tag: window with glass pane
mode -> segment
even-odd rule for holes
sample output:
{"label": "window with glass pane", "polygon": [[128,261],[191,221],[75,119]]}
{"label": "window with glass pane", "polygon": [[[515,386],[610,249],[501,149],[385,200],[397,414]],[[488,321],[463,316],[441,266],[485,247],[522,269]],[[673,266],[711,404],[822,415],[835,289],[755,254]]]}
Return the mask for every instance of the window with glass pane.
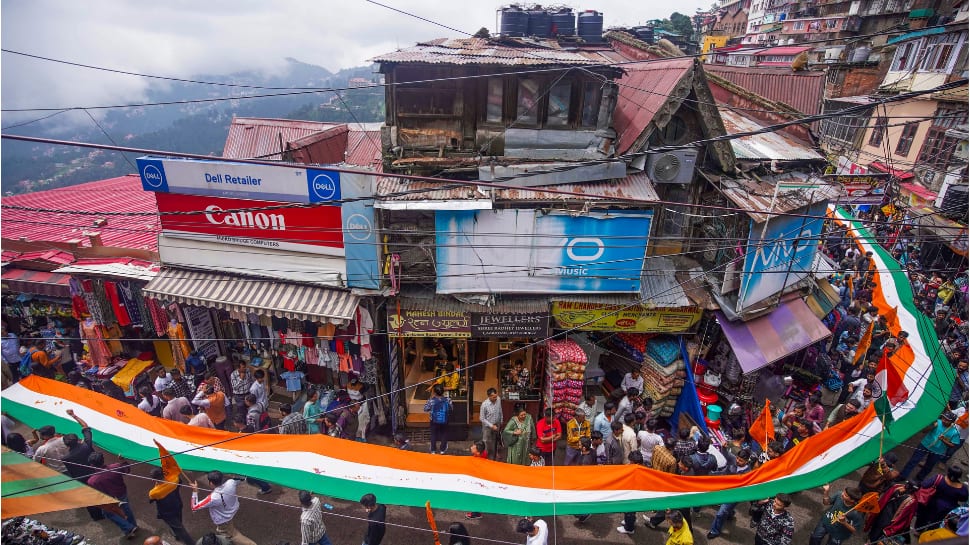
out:
{"label": "window with glass pane", "polygon": [[869,143],[870,146],[880,146],[887,128],[888,120],[886,117],[879,116],[875,121],[872,132],[870,136]]}
{"label": "window with glass pane", "polygon": [[584,85],[582,110],[581,121],[581,125],[585,127],[595,127],[597,124],[600,105],[601,93],[601,85],[595,82],[586,82]]}
{"label": "window with glass pane", "polygon": [[503,99],[504,83],[501,78],[489,78],[488,83],[488,91],[486,109],[486,122],[501,123],[503,119]]}
{"label": "window with glass pane", "polygon": [[516,125],[536,125],[538,116],[537,103],[539,99],[539,84],[538,80],[531,78],[520,79],[518,86],[517,106]]}
{"label": "window with glass pane", "polygon": [[895,155],[905,156],[909,153],[919,125],[919,122],[910,122],[904,126],[895,150]]}
{"label": "window with glass pane", "polygon": [[549,94],[546,125],[552,127],[563,127],[568,125],[569,121],[569,111],[570,105],[572,84],[568,81],[560,81],[552,87]]}

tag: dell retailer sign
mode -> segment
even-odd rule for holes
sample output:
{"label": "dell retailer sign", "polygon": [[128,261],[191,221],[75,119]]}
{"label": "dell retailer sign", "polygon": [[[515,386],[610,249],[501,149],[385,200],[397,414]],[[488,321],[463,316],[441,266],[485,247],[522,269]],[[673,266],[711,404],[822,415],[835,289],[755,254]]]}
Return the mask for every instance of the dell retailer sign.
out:
{"label": "dell retailer sign", "polygon": [[[221,242],[268,247],[263,243],[269,239],[274,250],[340,257],[343,253],[346,287],[378,289],[380,284],[379,248],[373,202],[373,175],[285,165],[278,166],[215,160],[172,159],[146,156],[136,159],[144,190],[172,194],[158,199],[160,210],[205,212],[190,219],[186,216],[168,226],[163,214],[163,235],[198,240],[214,236],[221,237]],[[281,203],[313,203],[314,207],[289,207]],[[340,221],[340,235],[332,237],[337,217]],[[295,223],[295,228],[283,236],[288,223]],[[267,236],[266,230],[274,231],[276,236]],[[214,197],[224,199],[220,205]]]}
{"label": "dell retailer sign", "polygon": [[308,203],[340,201],[340,172],[327,170],[213,161],[143,157],[136,159],[144,190],[153,192],[201,195],[234,198],[243,198]]}

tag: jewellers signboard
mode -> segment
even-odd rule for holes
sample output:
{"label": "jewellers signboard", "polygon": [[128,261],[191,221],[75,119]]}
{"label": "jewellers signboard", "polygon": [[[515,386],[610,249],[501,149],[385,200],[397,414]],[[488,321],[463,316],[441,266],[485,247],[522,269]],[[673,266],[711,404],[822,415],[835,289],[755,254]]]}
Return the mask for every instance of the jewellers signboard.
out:
{"label": "jewellers signboard", "polygon": [[873,173],[875,174],[829,175],[824,178],[837,183],[842,187],[842,194],[838,202],[847,205],[863,205],[880,204],[883,200],[890,177],[889,174]]}
{"label": "jewellers signboard", "polygon": [[552,302],[552,314],[560,329],[574,329],[590,331],[653,333],[685,333],[695,329],[701,318],[702,310],[698,307],[650,308],[639,305],[622,305],[564,301]]}
{"label": "jewellers signboard", "polygon": [[525,337],[533,338],[547,337],[549,333],[549,316],[543,313],[477,313],[423,309],[402,309],[400,314],[390,314],[388,320],[388,336],[393,337],[432,337],[465,338]]}
{"label": "jewellers signboard", "polygon": [[542,338],[549,336],[549,317],[547,313],[503,314],[471,313],[471,337],[476,338],[511,337]]}
{"label": "jewellers signboard", "polygon": [[341,197],[340,173],[328,170],[202,160],[168,159],[147,156],[136,159],[144,190],[159,193],[175,193],[307,203],[339,201]]}

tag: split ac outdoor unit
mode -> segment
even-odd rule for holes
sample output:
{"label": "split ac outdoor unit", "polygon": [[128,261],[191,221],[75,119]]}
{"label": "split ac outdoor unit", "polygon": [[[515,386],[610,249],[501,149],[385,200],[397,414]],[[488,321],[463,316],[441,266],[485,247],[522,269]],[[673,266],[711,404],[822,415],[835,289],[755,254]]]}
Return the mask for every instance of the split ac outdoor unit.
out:
{"label": "split ac outdoor unit", "polygon": [[680,149],[667,152],[661,152],[648,155],[646,166],[646,171],[652,183],[667,183],[686,184],[692,182],[694,167],[698,153],[697,149]]}

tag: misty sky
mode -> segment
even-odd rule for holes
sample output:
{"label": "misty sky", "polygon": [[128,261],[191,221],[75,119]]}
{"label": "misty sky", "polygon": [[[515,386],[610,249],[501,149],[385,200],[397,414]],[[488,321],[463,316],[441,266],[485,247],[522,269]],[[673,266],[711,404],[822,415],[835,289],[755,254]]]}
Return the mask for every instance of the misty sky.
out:
{"label": "misty sky", "polygon": [[[159,2],[110,0],[1,0],[0,5],[0,41],[2,48],[74,62],[135,72],[183,78],[199,74],[223,74],[248,69],[272,70],[288,57],[334,70],[367,64],[376,55],[437,37],[460,37],[454,32],[362,0],[276,0],[272,1],[166,0]],[[0,60],[3,108],[73,107],[133,103],[144,99],[144,90],[159,83],[143,78],[110,74],[2,53]],[[472,34],[482,26],[496,32],[496,9],[508,3],[473,2],[462,0],[384,0],[380,2]],[[563,2],[576,10],[596,9],[604,14],[605,26],[635,26],[647,20],[667,17],[674,11],[690,15],[698,8],[709,8],[711,0],[654,1],[593,0]],[[43,112],[14,115],[3,112],[3,123],[42,116]]]}

